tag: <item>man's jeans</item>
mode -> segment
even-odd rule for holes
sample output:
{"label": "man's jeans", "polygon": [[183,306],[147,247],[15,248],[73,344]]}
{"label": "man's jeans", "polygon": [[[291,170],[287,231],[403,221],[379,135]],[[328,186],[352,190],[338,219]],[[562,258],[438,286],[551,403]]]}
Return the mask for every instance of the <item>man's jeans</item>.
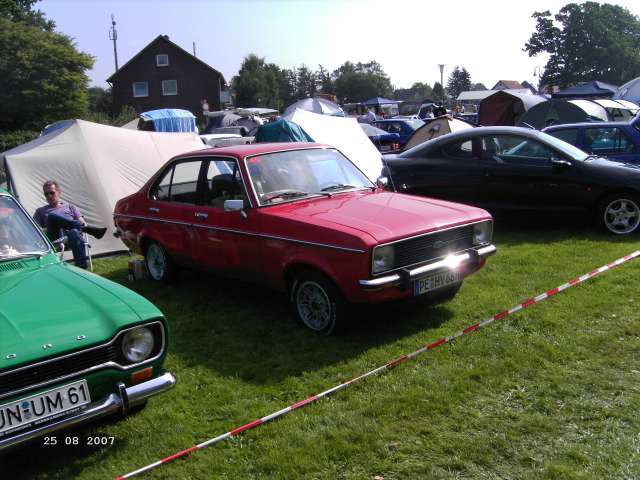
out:
{"label": "man's jeans", "polygon": [[81,229],[83,225],[79,220],[72,219],[56,213],[49,213],[47,217],[47,235],[52,241],[66,235],[68,238],[68,242],[73,253],[74,261],[77,267],[87,269],[87,260],[85,243]]}

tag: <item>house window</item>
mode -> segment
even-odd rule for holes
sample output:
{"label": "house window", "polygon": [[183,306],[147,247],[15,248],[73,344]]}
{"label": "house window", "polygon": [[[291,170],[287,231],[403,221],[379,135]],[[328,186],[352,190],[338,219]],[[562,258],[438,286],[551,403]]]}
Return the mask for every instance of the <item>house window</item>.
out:
{"label": "house window", "polygon": [[161,67],[167,66],[169,65],[169,61],[168,54],[157,54],[156,57],[156,66]]}
{"label": "house window", "polygon": [[163,80],[162,83],[162,89],[163,95],[177,95],[177,80]]}
{"label": "house window", "polygon": [[149,97],[148,82],[134,82],[133,85],[133,96],[136,97]]}

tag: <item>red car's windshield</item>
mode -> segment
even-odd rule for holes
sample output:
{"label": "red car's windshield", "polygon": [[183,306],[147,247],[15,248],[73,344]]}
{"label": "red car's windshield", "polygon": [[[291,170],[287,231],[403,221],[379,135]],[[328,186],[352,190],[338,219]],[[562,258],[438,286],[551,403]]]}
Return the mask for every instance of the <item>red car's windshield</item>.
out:
{"label": "red car's windshield", "polygon": [[261,205],[268,205],[305,197],[312,195],[320,195],[353,189],[370,188],[374,186],[366,176],[352,163],[338,151],[331,149],[304,149],[271,153],[250,157],[246,160],[248,172],[255,192]]}

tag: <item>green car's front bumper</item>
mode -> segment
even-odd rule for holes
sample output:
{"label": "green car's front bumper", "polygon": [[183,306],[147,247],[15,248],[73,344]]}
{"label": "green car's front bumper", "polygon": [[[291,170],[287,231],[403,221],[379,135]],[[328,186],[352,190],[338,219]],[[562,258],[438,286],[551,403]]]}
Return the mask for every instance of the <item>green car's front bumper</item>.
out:
{"label": "green car's front bumper", "polygon": [[24,431],[20,431],[10,435],[6,438],[0,438],[0,452],[28,441],[51,434],[57,431],[86,423],[108,415],[120,413],[125,415],[133,408],[143,403],[146,399],[163,392],[173,387],[176,381],[174,376],[168,372],[146,381],[127,387],[122,383],[118,384],[119,393],[112,393],[101,399],[88,405],[84,410],[43,425],[28,428]]}

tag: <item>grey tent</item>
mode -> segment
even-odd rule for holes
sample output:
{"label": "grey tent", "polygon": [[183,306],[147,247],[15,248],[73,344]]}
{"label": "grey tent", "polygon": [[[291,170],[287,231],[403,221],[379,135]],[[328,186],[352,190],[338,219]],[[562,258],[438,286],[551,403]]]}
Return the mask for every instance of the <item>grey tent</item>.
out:
{"label": "grey tent", "polygon": [[519,124],[521,126],[531,126],[537,129],[541,129],[551,125],[595,121],[608,121],[609,117],[605,108],[595,102],[588,100],[573,100],[551,99],[546,101],[539,103],[528,110],[521,118]]}
{"label": "grey tent", "polygon": [[585,82],[560,90],[559,92],[552,95],[553,98],[609,98],[618,90],[617,86],[596,80],[596,81]]}
{"label": "grey tent", "polygon": [[483,99],[480,103],[478,115],[478,124],[485,126],[493,126],[498,125],[509,126],[513,126],[517,124],[525,113],[532,107],[545,101],[545,98],[537,95],[526,94],[513,92],[497,91],[497,92]]}

